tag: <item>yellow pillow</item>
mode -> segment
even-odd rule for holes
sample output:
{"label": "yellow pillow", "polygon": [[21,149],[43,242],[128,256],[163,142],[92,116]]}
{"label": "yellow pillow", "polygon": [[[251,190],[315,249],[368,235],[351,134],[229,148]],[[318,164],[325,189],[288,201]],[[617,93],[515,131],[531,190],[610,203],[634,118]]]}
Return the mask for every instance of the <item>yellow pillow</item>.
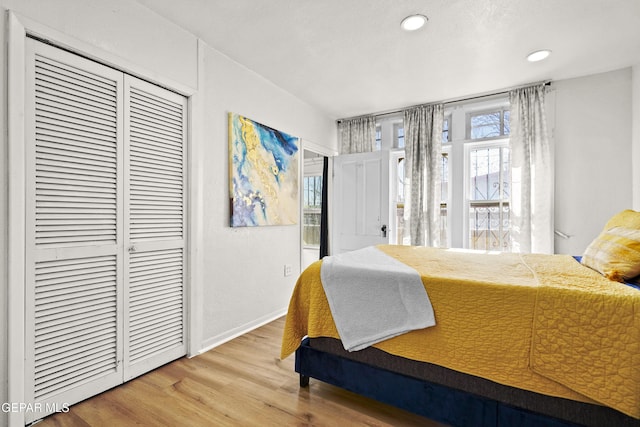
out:
{"label": "yellow pillow", "polygon": [[629,209],[622,211],[612,217],[606,224],[603,231],[616,227],[624,227],[632,229],[640,229],[640,213],[633,210]]}
{"label": "yellow pillow", "polygon": [[587,248],[581,260],[582,264],[599,272],[611,280],[622,282],[626,279],[630,279],[640,275],[640,229],[636,229],[618,226],[603,231]]}

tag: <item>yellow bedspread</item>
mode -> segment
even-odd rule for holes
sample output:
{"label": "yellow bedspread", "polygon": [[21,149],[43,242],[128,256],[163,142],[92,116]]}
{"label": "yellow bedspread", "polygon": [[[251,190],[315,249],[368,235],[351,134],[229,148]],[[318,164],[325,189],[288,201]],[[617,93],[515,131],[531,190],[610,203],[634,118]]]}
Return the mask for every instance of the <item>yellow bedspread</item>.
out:
{"label": "yellow bedspread", "polygon": [[[439,365],[507,385],[554,396],[607,405],[636,418],[640,417],[640,291],[608,280],[579,264],[568,255],[530,255],[481,253],[418,247],[383,245],[380,249],[415,269],[420,273],[435,312],[437,326],[411,332],[379,343],[373,346],[391,354]],[[320,279],[320,261],[303,272],[293,292],[283,335],[281,357],[285,358],[296,350],[304,336],[339,338]]]}

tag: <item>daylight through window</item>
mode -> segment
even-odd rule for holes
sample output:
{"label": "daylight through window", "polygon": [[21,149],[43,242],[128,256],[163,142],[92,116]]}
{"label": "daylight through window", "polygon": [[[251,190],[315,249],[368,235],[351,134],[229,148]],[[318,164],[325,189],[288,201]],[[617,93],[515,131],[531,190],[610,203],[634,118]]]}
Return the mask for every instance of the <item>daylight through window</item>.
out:
{"label": "daylight through window", "polygon": [[320,243],[320,229],[321,219],[322,197],[322,176],[305,176],[303,183],[303,195],[304,199],[303,203],[303,242],[305,246],[312,247],[319,247]]}
{"label": "daylight through window", "polygon": [[[510,231],[511,227],[510,217],[511,163],[509,147],[510,117],[507,100],[497,104],[493,101],[494,108],[478,109],[478,103],[446,109],[443,124],[441,170],[441,247],[464,247],[473,249],[511,251]],[[395,207],[394,244],[408,244],[407,240],[403,239],[404,221],[405,187],[404,130],[402,121],[394,121],[392,143],[386,143],[394,152],[393,171],[395,176],[392,187],[392,202]],[[386,131],[378,127],[381,138],[381,147],[385,146],[384,136]]]}

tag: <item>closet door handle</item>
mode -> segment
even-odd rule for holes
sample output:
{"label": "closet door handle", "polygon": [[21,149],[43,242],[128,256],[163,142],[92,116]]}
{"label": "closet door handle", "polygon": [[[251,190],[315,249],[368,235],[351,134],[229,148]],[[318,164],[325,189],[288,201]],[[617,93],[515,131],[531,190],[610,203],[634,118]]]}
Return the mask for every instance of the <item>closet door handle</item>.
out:
{"label": "closet door handle", "polygon": [[137,249],[136,248],[134,245],[130,245],[132,246],[129,246],[128,251],[129,253],[133,253],[136,252]]}

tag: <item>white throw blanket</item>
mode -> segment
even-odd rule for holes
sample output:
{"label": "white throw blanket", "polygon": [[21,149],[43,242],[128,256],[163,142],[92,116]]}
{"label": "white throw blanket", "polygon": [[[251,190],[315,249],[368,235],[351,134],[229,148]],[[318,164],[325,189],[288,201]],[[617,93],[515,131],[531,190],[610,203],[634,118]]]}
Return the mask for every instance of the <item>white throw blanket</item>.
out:
{"label": "white throw blanket", "polygon": [[413,330],[434,326],[435,320],[433,309],[419,274],[416,270],[391,257],[374,247],[367,248],[323,258],[321,269],[321,278],[323,286],[335,324],[345,349],[349,351],[359,350],[376,343]]}

